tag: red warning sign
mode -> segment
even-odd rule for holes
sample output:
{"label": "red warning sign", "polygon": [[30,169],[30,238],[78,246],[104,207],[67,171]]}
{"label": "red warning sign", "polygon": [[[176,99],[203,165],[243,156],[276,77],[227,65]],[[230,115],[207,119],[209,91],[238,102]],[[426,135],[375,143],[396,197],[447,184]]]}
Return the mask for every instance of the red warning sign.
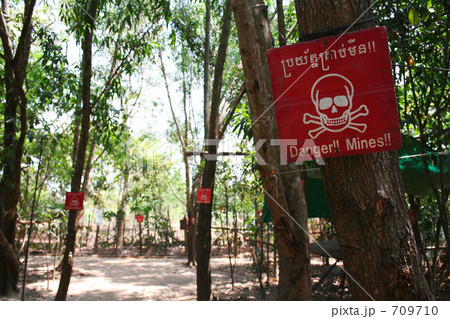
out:
{"label": "red warning sign", "polygon": [[200,203],[207,204],[211,203],[211,189],[209,188],[199,188],[197,194],[197,203]]}
{"label": "red warning sign", "polygon": [[401,148],[400,127],[393,80],[386,28],[379,27],[316,40],[269,50],[268,57],[282,155],[284,159],[291,162],[312,159],[376,152]]}
{"label": "red warning sign", "polygon": [[136,220],[138,223],[142,223],[143,221],[143,215],[136,215]]}
{"label": "red warning sign", "polygon": [[66,192],[65,210],[83,210],[84,198],[84,192]]}

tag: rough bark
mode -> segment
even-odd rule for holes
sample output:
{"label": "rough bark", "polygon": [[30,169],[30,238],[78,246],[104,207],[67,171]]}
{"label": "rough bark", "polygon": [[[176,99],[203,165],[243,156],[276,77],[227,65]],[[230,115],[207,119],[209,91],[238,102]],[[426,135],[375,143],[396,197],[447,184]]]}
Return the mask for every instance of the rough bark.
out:
{"label": "rough bark", "polygon": [[273,45],[268,22],[266,7],[262,1],[252,1],[244,2],[236,0],[232,2],[238,36],[252,123],[252,129],[255,143],[260,160],[259,171],[268,200],[269,208],[271,212],[278,242],[280,259],[279,300],[309,300],[311,293],[309,256],[307,230],[307,214],[305,200],[299,173],[294,165],[281,165],[279,149],[264,140],[278,140],[275,118],[269,73],[265,54]]}
{"label": "rough bark", "polygon": [[[336,230],[346,272],[351,276],[349,282],[353,298],[357,300],[425,300],[431,297],[419,262],[418,253],[408,216],[404,190],[396,151],[368,154],[327,159],[321,169],[327,196]],[[318,0],[312,1],[296,0],[296,6],[301,38],[309,40],[319,37],[318,32],[335,33],[346,30],[345,26],[371,17],[370,7],[371,1],[367,0],[352,1],[348,0]],[[362,24],[355,23],[353,30],[374,26],[369,22]]]}
{"label": "rough bark", "polygon": [[[16,211],[20,193],[21,167],[24,143],[27,132],[27,101],[24,89],[24,83],[29,57],[31,43],[32,23],[32,17],[35,4],[35,0],[27,0],[24,5],[23,24],[18,43],[14,46],[10,35],[7,23],[7,18],[9,14],[9,1],[3,1],[0,13],[0,37],[2,42],[4,65],[4,79],[6,95],[6,100],[4,108],[4,117],[3,152],[1,160],[3,169],[0,185],[0,201],[1,205],[0,216],[0,235],[9,243],[1,246],[6,249],[4,254],[0,254],[0,295],[8,295],[16,287],[18,278],[15,274],[19,271],[18,264],[8,257],[10,253],[9,247],[14,245],[15,241],[16,223],[17,216]],[[16,52],[12,51],[15,46]]]}
{"label": "rough bark", "polygon": [[[211,245],[211,221],[212,202],[208,204],[199,204],[199,209],[197,223],[197,235],[196,239],[197,259],[197,300],[202,301],[206,301],[210,300],[211,294],[211,269],[210,265]],[[216,160],[208,160],[206,163],[203,173],[202,188],[211,188],[211,199],[213,198],[214,192],[214,182],[216,166]],[[214,145],[210,145],[206,147],[207,152],[213,155],[217,153],[217,147]]]}
{"label": "rough bark", "polygon": [[1,230],[0,232],[0,263],[1,261],[0,270],[2,271],[0,279],[0,286],[1,288],[0,295],[9,295],[12,291],[16,289],[17,284],[19,275],[20,265],[19,261],[15,253],[11,244],[5,236]]}
{"label": "rough bark", "polygon": [[[91,87],[92,65],[92,42],[96,16],[99,0],[91,0],[88,11],[85,17],[85,25],[86,25],[83,44],[82,73],[82,101],[81,130],[78,145],[74,145],[77,149],[77,153],[71,187],[71,192],[79,192],[81,187],[81,181],[85,164],[86,152],[89,139],[90,116],[91,110]],[[75,252],[76,232],[76,228],[78,213],[76,210],[69,211],[67,230],[66,245],[62,265],[62,271],[59,285],[55,300],[60,301],[66,300],[68,290],[73,266],[73,260]]]}
{"label": "rough bark", "polygon": [[211,270],[210,265],[211,243],[211,218],[212,204],[216,166],[216,159],[219,133],[220,95],[222,85],[223,73],[231,27],[231,1],[227,0],[225,6],[219,45],[215,67],[213,84],[211,105],[206,150],[208,155],[205,158],[205,168],[203,172],[202,184],[202,188],[211,188],[211,204],[199,204],[198,220],[197,225],[197,239],[196,243],[197,257],[197,300],[209,300],[211,296]]}

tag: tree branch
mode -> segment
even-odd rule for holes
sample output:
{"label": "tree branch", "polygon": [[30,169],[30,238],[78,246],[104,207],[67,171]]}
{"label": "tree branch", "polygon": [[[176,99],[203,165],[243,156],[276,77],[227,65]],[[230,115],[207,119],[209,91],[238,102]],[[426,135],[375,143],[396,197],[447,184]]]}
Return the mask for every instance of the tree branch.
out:
{"label": "tree branch", "polygon": [[153,26],[150,26],[143,34],[139,40],[132,46],[124,57],[121,61],[122,61],[119,66],[114,69],[112,67],[110,74],[110,75],[106,83],[101,92],[92,104],[91,109],[95,107],[111,85],[113,81],[116,77],[120,76],[124,69],[125,64],[129,61],[128,60],[129,56],[134,52],[136,47],[143,42],[145,38],[151,30],[152,30]]}
{"label": "tree branch", "polygon": [[2,58],[6,61],[13,61],[12,45],[8,31],[8,30],[5,18],[3,12],[3,10],[0,10],[0,38],[1,38],[4,51],[4,55],[2,55]]}
{"label": "tree branch", "polygon": [[219,108],[220,104],[223,74],[226,57],[228,46],[228,41],[231,29],[231,20],[232,12],[231,1],[227,0],[225,6],[225,10],[222,23],[222,32],[220,36],[218,53],[214,73],[214,78],[212,92],[211,108],[209,128],[209,133],[208,138],[211,139],[217,138],[219,134]]}
{"label": "tree branch", "polygon": [[30,50],[31,37],[32,27],[32,17],[35,4],[37,0],[32,0],[28,1],[25,1],[25,7],[24,12],[23,25],[16,52],[14,59],[14,66],[16,74],[16,78],[22,81],[25,77],[26,71],[26,67],[28,63],[28,58]]}
{"label": "tree branch", "polygon": [[225,121],[221,124],[221,128],[219,134],[219,139],[222,139],[231,120],[234,114],[236,109],[240,102],[246,91],[245,85],[245,81],[241,86],[238,96],[235,99],[230,106],[227,114],[225,117]]}
{"label": "tree branch", "polygon": [[205,7],[206,5],[205,22],[205,29],[204,52],[204,62],[203,66],[204,76],[204,102],[203,100],[204,106],[204,130],[205,130],[204,134],[205,138],[208,138],[209,134],[210,125],[209,120],[210,122],[210,106],[209,102],[210,96],[210,61],[210,40],[211,18],[211,0],[206,0]]}
{"label": "tree branch", "polygon": [[161,70],[163,74],[164,81],[168,99],[169,101],[169,105],[173,119],[175,123],[177,131],[177,134],[180,141],[181,147],[182,145],[183,152],[186,151],[186,143],[183,137],[182,131],[175,114],[172,102],[169,88],[167,80],[167,77],[163,60],[162,51],[160,47],[159,50],[159,56],[161,64]]}

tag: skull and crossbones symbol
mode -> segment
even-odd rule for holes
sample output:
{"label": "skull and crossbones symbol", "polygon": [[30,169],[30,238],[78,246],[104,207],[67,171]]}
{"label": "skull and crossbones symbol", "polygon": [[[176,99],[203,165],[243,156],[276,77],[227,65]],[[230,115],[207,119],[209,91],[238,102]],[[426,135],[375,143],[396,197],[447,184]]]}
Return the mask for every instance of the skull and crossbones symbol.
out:
{"label": "skull and crossbones symbol", "polygon": [[335,132],[339,132],[349,128],[364,133],[367,127],[367,124],[355,123],[354,120],[359,117],[368,115],[369,111],[366,105],[362,105],[356,110],[352,112],[354,89],[353,84],[345,77],[339,74],[334,73],[327,74],[319,78],[314,84],[311,90],[311,97],[312,101],[315,106],[318,116],[312,115],[308,113],[303,114],[303,124],[315,124],[320,126],[308,132],[309,135],[313,140],[325,131]]}

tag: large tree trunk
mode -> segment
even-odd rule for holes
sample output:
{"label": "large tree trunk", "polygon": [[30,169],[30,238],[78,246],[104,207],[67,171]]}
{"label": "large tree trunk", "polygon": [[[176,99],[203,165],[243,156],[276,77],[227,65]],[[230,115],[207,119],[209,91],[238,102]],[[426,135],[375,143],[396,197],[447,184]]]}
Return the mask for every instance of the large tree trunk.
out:
{"label": "large tree trunk", "polygon": [[268,204],[271,212],[279,246],[280,262],[279,293],[278,300],[310,300],[311,292],[309,256],[307,226],[307,210],[299,173],[296,165],[281,165],[279,147],[270,146],[266,139],[277,140],[278,136],[274,110],[269,73],[265,52],[273,46],[273,42],[270,32],[267,15],[267,11],[262,1],[241,1],[232,1],[238,35],[252,122],[252,128],[257,152],[260,174],[268,200]]}
{"label": "large tree trunk", "polygon": [[[79,192],[81,188],[81,181],[85,164],[86,152],[89,139],[90,116],[91,108],[91,87],[92,65],[92,43],[95,21],[99,0],[92,0],[89,5],[86,16],[86,25],[83,44],[82,73],[82,100],[83,100],[80,138],[77,147],[77,153],[74,172],[72,180],[71,192]],[[73,266],[73,261],[75,252],[76,232],[76,228],[78,213],[77,209],[69,211],[67,230],[66,245],[62,265],[62,271],[59,285],[55,300],[60,301],[66,300],[68,290]]]}
{"label": "large tree trunk", "polygon": [[8,296],[17,285],[19,275],[20,265],[19,261],[15,253],[11,244],[5,236],[4,232],[0,231],[0,248],[1,252],[0,259],[0,269],[1,273],[0,282],[0,296],[4,295]]}
{"label": "large tree trunk", "polygon": [[[419,261],[418,253],[408,216],[404,190],[396,151],[368,154],[327,159],[321,169],[327,196],[338,237],[341,252],[344,260],[345,270],[350,276],[349,282],[353,298],[357,300],[426,300],[431,298]],[[345,26],[372,16],[369,9],[371,0],[314,0],[296,0],[296,6],[300,31],[304,39],[310,40],[317,37],[314,33],[332,30],[336,33],[345,30]],[[356,29],[371,27],[373,23],[367,22],[363,24],[357,24]]]}
{"label": "large tree trunk", "polygon": [[[226,0],[224,14],[222,21],[222,26],[217,57],[215,67],[209,123],[206,147],[207,155],[205,158],[205,167],[203,173],[202,184],[202,188],[211,188],[211,204],[199,204],[199,208],[197,228],[197,239],[196,243],[197,255],[197,300],[209,300],[211,296],[211,270],[210,265],[211,243],[211,220],[212,204],[216,166],[216,160],[217,148],[219,141],[219,118],[223,73],[226,57],[231,26],[231,1]],[[203,102],[208,103],[208,101]]]}
{"label": "large tree trunk", "polygon": [[[197,224],[197,238],[196,242],[197,256],[197,300],[202,301],[206,301],[210,300],[211,294],[211,269],[210,265],[211,245],[211,221],[212,201],[214,193],[214,184],[216,165],[216,160],[208,160],[206,163],[203,173],[202,188],[211,188],[211,203],[207,204],[199,204],[199,208]],[[217,148],[214,144],[206,147],[207,152],[213,155],[217,153]]]}
{"label": "large tree trunk", "polygon": [[404,196],[403,183],[401,179],[396,152],[382,152],[378,153],[327,160],[322,170],[326,192],[338,238],[341,252],[344,260],[345,269],[352,277],[349,281],[353,298],[357,300],[418,300],[430,298],[429,291],[423,275],[417,248],[408,217],[406,202]]}
{"label": "large tree trunk", "polygon": [[[4,77],[6,97],[6,102],[4,108],[4,118],[3,151],[1,162],[3,169],[0,185],[0,235],[1,239],[0,244],[0,268],[0,295],[9,295],[16,286],[18,281],[19,265],[12,249],[15,242],[16,222],[17,216],[16,211],[20,193],[21,167],[23,148],[27,131],[27,100],[23,86],[27,68],[31,43],[32,23],[32,16],[36,0],[27,0],[24,6],[23,25],[15,55],[13,51],[13,46],[6,20],[9,14],[9,1],[2,1],[2,7],[0,13],[0,37],[2,42],[3,52],[2,58],[5,59],[4,70]],[[20,125],[19,136],[16,136]],[[18,119],[18,110],[20,114]]]}

